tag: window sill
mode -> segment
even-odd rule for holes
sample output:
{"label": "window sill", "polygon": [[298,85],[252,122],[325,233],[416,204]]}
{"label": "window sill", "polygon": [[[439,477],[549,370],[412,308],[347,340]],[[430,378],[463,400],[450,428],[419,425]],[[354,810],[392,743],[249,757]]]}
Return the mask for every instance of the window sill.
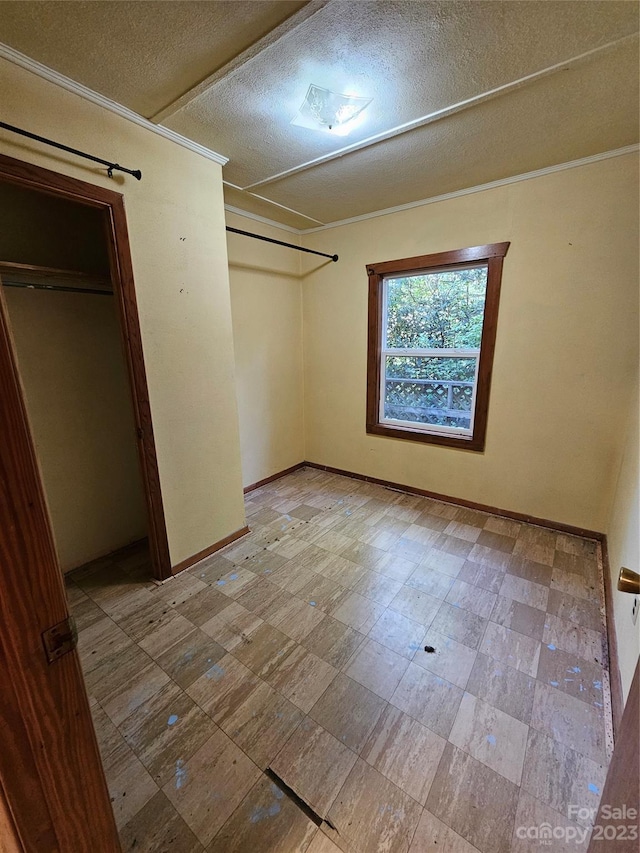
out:
{"label": "window sill", "polygon": [[367,424],[365,431],[369,434],[442,446],[468,451],[483,452],[485,444],[484,436],[464,436],[456,437],[449,435],[440,435],[406,427],[396,427],[378,423]]}

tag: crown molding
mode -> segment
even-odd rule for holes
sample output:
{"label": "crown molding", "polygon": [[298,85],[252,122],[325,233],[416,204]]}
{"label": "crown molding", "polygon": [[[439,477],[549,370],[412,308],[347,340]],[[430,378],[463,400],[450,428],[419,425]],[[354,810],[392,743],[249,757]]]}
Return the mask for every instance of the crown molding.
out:
{"label": "crown molding", "polygon": [[317,227],[302,229],[299,233],[303,235],[322,231],[427,205],[497,188],[567,170],[626,155],[640,152],[640,143],[631,145],[579,159],[543,168],[530,172],[514,176],[432,197],[340,220]]}
{"label": "crown molding", "polygon": [[299,236],[303,233],[300,229],[280,223],[257,214],[249,212],[225,203],[224,207],[226,211],[230,212],[261,223]]}
{"label": "crown molding", "polygon": [[5,44],[0,43],[0,58],[20,67],[133,123],[157,135],[175,143],[216,163],[223,166],[228,162],[228,158],[177,133],[163,126],[155,124],[132,110],[100,94],[33,59]]}

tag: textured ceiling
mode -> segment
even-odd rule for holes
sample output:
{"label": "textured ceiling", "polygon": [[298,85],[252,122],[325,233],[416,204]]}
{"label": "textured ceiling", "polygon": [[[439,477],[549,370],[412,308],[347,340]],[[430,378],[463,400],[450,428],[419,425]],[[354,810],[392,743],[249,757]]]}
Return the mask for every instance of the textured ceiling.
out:
{"label": "textured ceiling", "polygon": [[[506,2],[319,0],[308,2],[99,2],[0,2],[0,40],[99,92],[230,158],[224,170],[229,204],[296,227],[305,228],[469,187],[632,144],[638,141],[638,4],[613,0],[537,0]],[[346,138],[290,125],[310,84],[374,98],[358,124]]]}

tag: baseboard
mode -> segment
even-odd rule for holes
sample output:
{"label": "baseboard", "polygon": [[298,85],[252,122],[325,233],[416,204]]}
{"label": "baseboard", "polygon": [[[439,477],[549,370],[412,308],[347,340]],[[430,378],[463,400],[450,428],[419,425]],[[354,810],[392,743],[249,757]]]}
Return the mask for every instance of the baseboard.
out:
{"label": "baseboard", "polygon": [[564,533],[601,542],[604,537],[603,533],[532,516],[433,492],[414,487],[364,475],[312,462],[306,461],[305,466],[372,483],[400,491],[472,509],[538,526],[544,527]]}
{"label": "baseboard", "polygon": [[244,494],[246,494],[298,470],[309,464],[303,461],[263,479],[247,486],[243,488]]}
{"label": "baseboard", "polygon": [[612,584],[607,540],[605,535],[601,542],[605,606],[606,628],[608,649],[611,702],[614,733],[614,738],[619,731],[624,709],[624,705],[621,676],[619,662],[617,639],[614,617]]}
{"label": "baseboard", "polygon": [[184,560],[172,567],[172,575],[175,575],[193,566],[202,560],[210,556],[250,532],[248,526],[244,527],[230,534],[217,542]]}

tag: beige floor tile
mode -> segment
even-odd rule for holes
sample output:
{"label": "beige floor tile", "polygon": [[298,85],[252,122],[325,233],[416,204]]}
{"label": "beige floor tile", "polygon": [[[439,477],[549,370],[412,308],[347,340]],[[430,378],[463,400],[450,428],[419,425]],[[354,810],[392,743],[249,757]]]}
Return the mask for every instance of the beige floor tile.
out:
{"label": "beige floor tile", "polygon": [[236,647],[233,651],[234,656],[261,678],[267,678],[286,658],[298,645],[285,634],[266,623],[262,623],[243,644]]}
{"label": "beige floor tile", "polygon": [[174,575],[169,583],[165,583],[158,587],[154,593],[155,597],[163,600],[172,607],[175,608],[183,603],[193,596],[208,588],[208,584],[194,574],[187,571],[183,571],[178,575]]}
{"label": "beige floor tile", "polygon": [[213,588],[231,599],[236,599],[253,585],[257,582],[257,575],[247,569],[236,566],[232,566],[228,571],[220,571],[215,579],[211,581]]}
{"label": "beige floor tile", "polygon": [[305,586],[318,577],[317,573],[308,567],[303,567],[296,565],[295,561],[288,561],[282,568],[275,571],[269,577],[270,581],[291,594],[300,594],[300,592]]}
{"label": "beige floor tile", "polygon": [[116,824],[119,828],[125,825],[158,791],[158,787],[140,761],[126,744],[122,743],[103,762],[104,770]]}
{"label": "beige floor tile", "polygon": [[279,586],[261,577],[236,599],[237,603],[254,613],[261,618],[266,619],[280,606],[290,600],[291,595],[288,591],[283,591]]}
{"label": "beige floor tile", "polygon": [[79,594],[76,598],[74,602],[70,602],[70,609],[72,609],[78,632],[81,632],[104,619],[106,614],[97,604],[80,590],[76,588]]}
{"label": "beige floor tile", "polygon": [[449,637],[471,648],[478,648],[487,624],[487,620],[471,612],[460,607],[456,607],[446,602],[442,602],[431,624],[431,630]]}
{"label": "beige floor tile", "polygon": [[183,616],[197,626],[200,626],[228,606],[228,597],[224,595],[215,588],[211,587],[206,587],[205,589],[187,598],[183,603],[176,605],[175,609]]}
{"label": "beige floor tile", "polygon": [[445,745],[445,740],[394,706],[389,705],[379,719],[362,752],[362,758],[419,803],[424,804],[432,782]]}
{"label": "beige floor tile", "polygon": [[483,654],[479,653],[476,658],[472,671],[466,686],[467,691],[526,724],[530,724],[535,692],[535,679],[528,675]]}
{"label": "beige floor tile", "polygon": [[596,554],[573,554],[561,549],[556,549],[553,564],[554,569],[560,569],[568,572],[591,577],[597,577],[597,566],[598,566]]}
{"label": "beige floor tile", "polygon": [[485,530],[511,537],[516,539],[522,527],[520,522],[510,519],[498,516],[487,516],[484,526]]}
{"label": "beige floor tile", "polygon": [[263,550],[251,558],[244,561],[243,568],[252,572],[258,576],[267,578],[272,574],[286,565],[288,559],[278,554],[265,550]]}
{"label": "beige floor tile", "polygon": [[354,629],[328,616],[306,636],[303,642],[304,647],[337,669],[341,669],[365,640],[365,636]]}
{"label": "beige floor tile", "polygon": [[432,544],[434,549],[456,557],[466,559],[472,549],[475,545],[474,543],[454,536],[450,536],[445,533],[440,533]]}
{"label": "beige floor tile", "polygon": [[304,715],[298,708],[263,681],[228,717],[222,721],[221,725],[226,734],[262,769],[266,768],[303,719]]}
{"label": "beige floor tile", "polygon": [[392,705],[399,708],[444,738],[448,737],[463,694],[462,690],[444,679],[424,669],[416,664],[410,663],[390,701]]}
{"label": "beige floor tile", "polygon": [[542,640],[546,613],[539,609],[500,595],[496,599],[495,605],[490,616],[491,621],[537,640]]}
{"label": "beige floor tile", "polygon": [[590,556],[595,557],[597,549],[597,543],[593,540],[585,539],[567,534],[558,534],[556,541],[556,549],[569,554],[573,554],[579,556]]}
{"label": "beige floor tile", "polygon": [[340,849],[320,830],[318,830],[306,852],[309,853],[340,853]]}
{"label": "beige floor tile", "polygon": [[388,548],[388,553],[406,560],[412,561],[417,564],[423,559],[430,550],[431,546],[429,545],[426,546],[403,536]]}
{"label": "beige floor tile", "polygon": [[341,586],[352,590],[363,577],[365,577],[368,570],[363,566],[359,564],[348,560],[334,553],[325,561],[319,564],[317,570],[319,574],[341,585]]}
{"label": "beige floor tile", "polygon": [[528,726],[516,719],[470,694],[465,692],[449,736],[449,741],[515,784],[520,784],[527,740]]}
{"label": "beige floor tile", "polygon": [[574,655],[559,649],[552,643],[542,645],[537,675],[537,679],[583,701],[596,708],[603,709],[603,671],[601,666],[593,662],[586,661]]}
{"label": "beige floor tile", "polygon": [[306,542],[290,534],[284,534],[274,542],[267,546],[269,550],[278,554],[290,560],[294,558],[299,554],[303,552],[307,545]]}
{"label": "beige floor tile", "polygon": [[523,790],[520,793],[512,844],[511,853],[538,853],[542,849],[551,853],[568,853],[572,851],[586,853],[591,833],[588,829],[580,826]]}
{"label": "beige floor tile", "polygon": [[160,690],[169,680],[169,676],[155,663],[149,662],[147,666],[140,669],[133,675],[125,680],[124,676],[117,690],[99,700],[103,708],[117,726],[122,722],[141,705]]}
{"label": "beige floor tile", "polygon": [[457,577],[464,564],[465,560],[463,556],[452,554],[434,548],[424,554],[419,563],[440,572],[453,578]]}
{"label": "beige floor tile", "polygon": [[234,658],[231,654],[227,654],[209,670],[186,689],[187,694],[210,716],[219,724],[233,714],[236,710],[262,682],[245,666]]}
{"label": "beige floor tile", "polygon": [[415,801],[364,761],[359,759],[346,781],[329,813],[329,818],[341,837],[351,845],[354,853],[375,853],[380,850],[380,840],[384,839],[384,853],[407,853],[421,814],[421,807]]}
{"label": "beige floor tile", "polygon": [[503,568],[496,568],[487,564],[482,564],[467,560],[463,565],[459,572],[458,577],[462,580],[475,586],[497,594],[504,578],[505,572]]}
{"label": "beige floor tile", "polygon": [[314,575],[311,581],[304,586],[298,594],[300,598],[312,606],[331,615],[350,594],[350,590],[334,581],[321,575]]}
{"label": "beige floor tile", "polygon": [[410,661],[372,639],[367,639],[350,660],[345,670],[346,675],[369,689],[384,699],[390,699]]}
{"label": "beige floor tile", "polygon": [[590,578],[580,574],[567,572],[560,569],[554,569],[552,574],[551,587],[556,590],[570,595],[576,598],[591,602],[598,602],[598,592],[595,578]]}
{"label": "beige floor tile", "polygon": [[102,664],[123,651],[132,647],[133,643],[126,633],[109,618],[105,616],[80,632],[78,639],[78,651],[83,672],[85,677]]}
{"label": "beige floor tile", "polygon": [[427,800],[426,808],[448,826],[483,853],[508,853],[513,832],[518,799],[518,787],[452,744],[447,743]]}
{"label": "beige floor tile", "polygon": [[[597,810],[606,775],[605,767],[538,731],[530,728],[522,781],[522,788],[568,818],[570,805],[576,805],[589,809]],[[588,826],[590,821],[572,813],[581,825]]]}
{"label": "beige floor tile", "polygon": [[505,572],[513,564],[514,560],[519,560],[519,557],[515,557],[510,553],[498,551],[478,543],[476,543],[469,554],[468,559],[472,562],[481,565],[489,567],[494,570]]}
{"label": "beige floor tile", "polygon": [[117,748],[123,745],[124,742],[122,734],[95,699],[91,707],[91,714],[101,756],[103,763],[112,752]]}
{"label": "beige floor tile", "polygon": [[549,565],[552,565],[554,556],[557,533],[553,531],[542,528],[529,525],[524,525],[519,533],[514,550],[514,554],[520,555],[537,562]]}
{"label": "beige floor tile", "polygon": [[606,659],[604,652],[603,639],[602,633],[547,613],[545,620],[542,639],[544,643],[553,645],[557,648],[589,661],[602,665]]}
{"label": "beige floor tile", "polygon": [[246,642],[255,630],[262,625],[264,621],[235,602],[233,602],[211,619],[206,622],[201,626],[201,630],[227,650],[231,651]]}
{"label": "beige floor tile", "polygon": [[457,520],[451,520],[443,532],[448,535],[453,536],[475,543],[482,532],[481,528],[470,525]]}
{"label": "beige floor tile", "polygon": [[[416,652],[413,658],[414,663],[464,689],[472,670],[477,653],[476,651],[450,638],[429,629],[420,647]],[[434,652],[425,652],[425,645],[434,648]]]}
{"label": "beige floor tile", "polygon": [[406,617],[394,610],[387,608],[380,618],[369,632],[369,637],[400,655],[410,660],[423,645],[422,641],[426,632],[425,626]]}
{"label": "beige floor tile", "polygon": [[241,804],[226,822],[209,847],[206,853],[258,853],[258,851],[269,851],[287,853],[305,853],[318,829],[291,799],[267,777],[263,776],[245,797]]}
{"label": "beige floor tile", "polygon": [[269,683],[298,707],[308,713],[338,673],[335,668],[302,646],[298,646],[292,653],[286,656],[276,669],[267,676]]}
{"label": "beige floor tile", "polygon": [[199,629],[195,629],[157,658],[157,663],[180,687],[185,688],[207,671],[226,653],[224,648]]}
{"label": "beige floor tile", "polygon": [[540,649],[540,643],[532,638],[489,621],[479,649],[480,652],[534,677],[537,671]]}
{"label": "beige floor tile", "polygon": [[491,531],[484,528],[481,532],[476,541],[479,544],[497,551],[505,553],[513,553],[516,540],[512,537]]}
{"label": "beige floor tile", "polygon": [[415,519],[414,524],[422,526],[438,532],[443,532],[451,522],[451,519],[446,518],[432,514],[429,510],[425,510]]}
{"label": "beige floor tile", "polygon": [[603,716],[602,712],[573,697],[566,694],[554,687],[537,682],[531,722],[531,726],[547,734],[567,746],[599,763],[605,761],[605,742]]}
{"label": "beige floor tile", "polygon": [[387,606],[402,587],[401,583],[374,571],[368,571],[356,584],[353,589],[357,593],[382,605]]}
{"label": "beige floor tile", "polygon": [[100,702],[123,689],[124,684],[151,663],[150,657],[135,644],[130,643],[119,651],[105,658],[100,656],[101,663],[97,667],[84,672],[85,685],[90,698],[94,698]]}
{"label": "beige floor tile", "polygon": [[231,559],[227,559],[223,554],[217,553],[212,556],[201,561],[188,570],[187,573],[199,580],[207,584],[215,583],[219,578],[229,571],[237,568]]}
{"label": "beige floor tile", "polygon": [[434,530],[424,526],[413,523],[404,532],[402,537],[406,539],[411,540],[427,548],[433,547],[434,544],[440,535],[440,532]]}
{"label": "beige floor tile", "polygon": [[340,555],[351,562],[357,563],[367,569],[372,570],[380,561],[385,555],[385,551],[368,544],[354,540],[353,539],[348,545],[339,551]]}
{"label": "beige floor tile", "polygon": [[294,596],[275,609],[267,618],[269,623],[280,630],[292,639],[301,643],[307,635],[325,618],[325,614],[317,606],[313,600],[304,600]]}
{"label": "beige floor tile", "polygon": [[441,821],[425,809],[423,812],[411,845],[410,853],[476,853],[477,849],[447,826]]}
{"label": "beige floor tile", "polygon": [[146,603],[122,619],[117,622],[135,643],[140,643],[144,638],[159,634],[160,629],[164,629],[173,619],[181,623],[183,618],[177,611],[160,599],[153,599],[153,604]]}
{"label": "beige floor tile", "polygon": [[417,590],[439,599],[444,599],[447,595],[452,586],[454,579],[453,578],[425,565],[418,565],[406,583],[409,587]]}
{"label": "beige floor tile", "polygon": [[326,818],[328,812],[357,758],[356,754],[345,746],[322,727],[307,717],[272,762],[271,767],[274,773],[322,818]]}
{"label": "beige floor tile", "polygon": [[141,639],[138,644],[140,648],[146,651],[149,656],[155,659],[159,657],[194,630],[194,624],[174,610],[172,619],[164,621],[154,630]]}
{"label": "beige floor tile", "polygon": [[549,586],[552,578],[552,568],[545,564],[534,562],[523,557],[513,561],[508,568],[508,573],[529,581],[545,586]]}
{"label": "beige floor tile", "polygon": [[595,631],[601,631],[602,621],[600,614],[599,607],[593,602],[581,599],[552,588],[549,592],[547,611],[551,614],[568,621],[576,623]]}
{"label": "beige floor tile", "polygon": [[173,777],[162,789],[186,823],[203,845],[207,846],[221,827],[241,802],[260,776],[259,768],[219,729],[188,761],[177,759]]}
{"label": "beige floor tile", "polygon": [[504,578],[500,588],[500,595],[504,597],[539,609],[545,611],[547,606],[549,589],[547,587],[507,573]]}
{"label": "beige floor tile", "polygon": [[334,618],[362,633],[366,635],[383,613],[385,608],[382,606],[353,592],[332,613]]}
{"label": "beige floor tile", "polygon": [[339,741],[358,754],[361,750],[387,704],[381,697],[341,673],[339,673],[325,692],[311,710],[309,716],[327,730]]}
{"label": "beige floor tile", "polygon": [[417,563],[389,553],[386,553],[385,557],[376,565],[375,569],[377,572],[400,582],[405,582],[411,575],[415,571]]}
{"label": "beige floor tile", "polygon": [[120,840],[123,853],[158,853],[169,850],[173,853],[202,853],[204,848],[174,808],[163,792],[159,791],[146,804],[120,831]]}
{"label": "beige floor tile", "polygon": [[456,607],[460,607],[484,618],[489,618],[494,605],[496,598],[495,594],[467,583],[457,578],[454,581],[452,586],[445,599],[450,604]]}
{"label": "beige floor tile", "polygon": [[441,600],[418,590],[405,585],[392,600],[389,607],[404,616],[427,627],[431,624],[442,602]]}
{"label": "beige floor tile", "polygon": [[121,724],[121,731],[127,742],[159,786],[164,785],[174,772],[175,762],[180,758],[187,761],[214,733],[217,727],[204,711],[175,685],[170,682],[153,697],[143,704]]}

